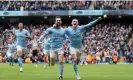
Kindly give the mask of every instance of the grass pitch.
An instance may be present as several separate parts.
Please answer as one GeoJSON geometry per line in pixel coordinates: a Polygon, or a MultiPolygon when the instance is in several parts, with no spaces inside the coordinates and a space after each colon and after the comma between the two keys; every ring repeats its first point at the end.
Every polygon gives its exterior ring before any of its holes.
{"type": "MultiPolygon", "coordinates": [[[[59,65],[58,64],[52,67],[53,66],[48,67],[44,69],[43,66],[43,64],[39,64],[38,67],[34,67],[33,64],[25,64],[23,65],[24,71],[25,72],[20,73],[19,70],[19,68],[17,64],[16,64],[12,67],[8,65],[10,64],[0,64],[0,80],[58,80],[58,69],[59,65]]],[[[82,79],[83,80],[133,80],[133,64],[128,64],[124,65],[120,64],[115,65],[111,64],[109,65],[105,64],[99,65],[90,65],[92,64],[85,66],[80,66],[79,64],[78,68],[79,66],[79,73],[82,79]]],[[[74,71],[72,65],[73,64],[65,64],[64,67],[64,80],[76,80],[76,75],[75,77],[74,71]]]]}

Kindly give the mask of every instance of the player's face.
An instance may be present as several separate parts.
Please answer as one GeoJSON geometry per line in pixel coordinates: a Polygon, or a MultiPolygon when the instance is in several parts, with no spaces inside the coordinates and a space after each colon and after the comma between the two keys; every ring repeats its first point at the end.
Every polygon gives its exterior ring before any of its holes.
{"type": "Polygon", "coordinates": [[[72,25],[73,27],[77,27],[78,25],[78,20],[77,19],[73,19],[72,21],[72,25]]]}
{"type": "Polygon", "coordinates": [[[19,23],[18,25],[19,29],[23,29],[23,23],[19,23]]]}
{"type": "Polygon", "coordinates": [[[55,24],[57,25],[55,26],[61,26],[62,23],[61,18],[56,18],[55,24]]]}

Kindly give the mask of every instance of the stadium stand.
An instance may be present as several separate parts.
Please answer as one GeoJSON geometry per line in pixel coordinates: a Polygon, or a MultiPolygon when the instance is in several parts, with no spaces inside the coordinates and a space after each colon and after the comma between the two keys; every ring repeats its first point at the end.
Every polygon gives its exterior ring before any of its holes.
{"type": "Polygon", "coordinates": [[[66,2],[52,1],[0,1],[0,8],[1,12],[3,10],[9,11],[7,10],[12,11],[16,11],[20,10],[18,11],[23,10],[21,11],[25,10],[23,11],[31,10],[29,11],[40,10],[82,10],[89,9],[91,2],[92,1],[66,1],[68,2],[64,1],[66,2]]]}
{"type": "Polygon", "coordinates": [[[113,10],[124,9],[122,10],[127,9],[132,9],[133,7],[133,1],[95,1],[94,4],[94,9],[98,9],[97,10],[99,9],[104,10],[102,9],[109,10],[113,10]]]}

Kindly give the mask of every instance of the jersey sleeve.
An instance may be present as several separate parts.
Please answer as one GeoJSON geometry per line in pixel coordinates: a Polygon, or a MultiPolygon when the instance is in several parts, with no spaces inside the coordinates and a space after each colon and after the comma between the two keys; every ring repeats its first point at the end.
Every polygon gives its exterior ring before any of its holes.
{"type": "Polygon", "coordinates": [[[69,34],[68,28],[66,28],[65,31],[65,37],[68,38],[69,34]]]}
{"type": "Polygon", "coordinates": [[[52,33],[51,30],[51,28],[50,28],[46,30],[45,34],[41,35],[41,38],[40,36],[39,41],[43,42],[43,40],[46,36],[47,35],[52,33]]]}
{"type": "Polygon", "coordinates": [[[26,31],[26,35],[29,36],[30,36],[30,32],[28,31],[26,31]]]}
{"type": "Polygon", "coordinates": [[[98,22],[98,19],[95,20],[89,23],[82,27],[82,31],[86,30],[98,22]]]}
{"type": "Polygon", "coordinates": [[[66,28],[64,34],[64,43],[67,43],[69,41],[68,38],[68,28],[66,28]]]}

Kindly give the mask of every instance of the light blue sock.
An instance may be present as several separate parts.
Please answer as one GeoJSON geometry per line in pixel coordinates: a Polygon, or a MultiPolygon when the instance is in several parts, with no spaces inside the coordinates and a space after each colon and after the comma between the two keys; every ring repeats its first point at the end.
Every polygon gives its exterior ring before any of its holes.
{"type": "Polygon", "coordinates": [[[59,69],[60,75],[61,77],[63,74],[63,72],[64,66],[60,65],[59,69]]]}
{"type": "Polygon", "coordinates": [[[19,57],[18,59],[19,67],[22,68],[22,57],[19,57]]]}
{"type": "Polygon", "coordinates": [[[76,75],[78,75],[78,73],[77,62],[73,61],[73,68],[76,75]]]}

